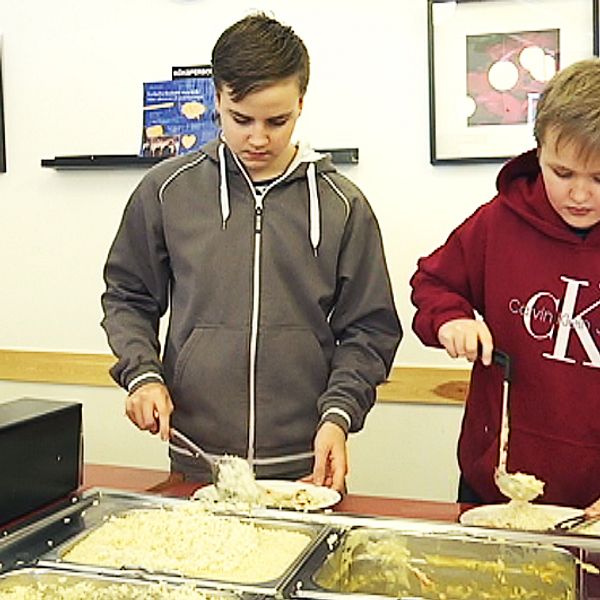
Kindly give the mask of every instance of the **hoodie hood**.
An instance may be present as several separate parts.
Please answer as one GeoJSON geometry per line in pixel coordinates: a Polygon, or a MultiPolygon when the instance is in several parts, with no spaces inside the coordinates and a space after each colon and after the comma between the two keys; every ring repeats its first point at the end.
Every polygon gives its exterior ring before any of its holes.
{"type": "Polygon", "coordinates": [[[320,225],[320,202],[317,183],[317,174],[336,171],[329,155],[320,153],[311,148],[308,144],[299,144],[296,155],[284,173],[272,181],[261,195],[257,194],[252,181],[245,168],[239,159],[228,147],[224,140],[216,139],[204,146],[202,152],[212,160],[218,164],[219,174],[219,200],[223,229],[225,229],[231,212],[228,179],[233,173],[238,174],[245,178],[258,206],[262,206],[262,198],[268,190],[285,180],[293,180],[306,177],[309,200],[309,240],[316,257],[321,236],[320,225]]]}
{"type": "MultiPolygon", "coordinates": [[[[299,143],[296,155],[291,163],[286,170],[278,180],[284,179],[293,174],[293,178],[300,177],[304,177],[305,173],[295,171],[299,166],[314,163],[318,173],[331,172],[336,171],[329,154],[319,152],[315,150],[307,143],[299,143]]],[[[227,163],[226,167],[228,172],[238,172],[242,168],[243,172],[247,175],[239,160],[231,151],[223,139],[219,138],[211,141],[204,146],[200,151],[215,162],[220,164],[222,155],[227,157],[227,163]]]]}
{"type": "MultiPolygon", "coordinates": [[[[537,150],[533,149],[516,157],[504,165],[498,175],[496,182],[496,186],[499,193],[498,200],[506,207],[539,231],[550,237],[570,243],[582,243],[581,238],[561,218],[552,207],[548,199],[537,155],[537,150]]],[[[595,245],[600,245],[600,227],[594,227],[586,238],[586,242],[595,245]]]]}

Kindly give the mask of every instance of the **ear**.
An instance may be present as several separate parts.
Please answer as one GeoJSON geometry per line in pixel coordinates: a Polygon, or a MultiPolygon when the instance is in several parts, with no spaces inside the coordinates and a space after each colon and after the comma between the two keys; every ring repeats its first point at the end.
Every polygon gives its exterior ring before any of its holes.
{"type": "Polygon", "coordinates": [[[298,101],[298,105],[299,113],[301,113],[303,108],[303,103],[304,99],[303,96],[301,96],[298,101]]]}
{"type": "Polygon", "coordinates": [[[215,105],[216,110],[220,113],[221,101],[221,92],[218,90],[216,90],[215,97],[216,102],[215,105]]]}

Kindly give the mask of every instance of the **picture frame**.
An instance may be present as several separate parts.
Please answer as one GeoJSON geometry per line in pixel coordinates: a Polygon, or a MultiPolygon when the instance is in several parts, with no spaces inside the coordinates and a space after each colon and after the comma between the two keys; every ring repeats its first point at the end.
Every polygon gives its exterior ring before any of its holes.
{"type": "Polygon", "coordinates": [[[6,161],[5,140],[4,117],[4,104],[3,97],[2,74],[2,38],[0,35],[0,173],[6,173],[6,161]]]}
{"type": "Polygon", "coordinates": [[[535,146],[533,123],[537,103],[544,84],[556,71],[582,59],[598,55],[599,47],[598,0],[428,0],[428,38],[430,153],[430,164],[459,163],[502,162],[535,146]]]}

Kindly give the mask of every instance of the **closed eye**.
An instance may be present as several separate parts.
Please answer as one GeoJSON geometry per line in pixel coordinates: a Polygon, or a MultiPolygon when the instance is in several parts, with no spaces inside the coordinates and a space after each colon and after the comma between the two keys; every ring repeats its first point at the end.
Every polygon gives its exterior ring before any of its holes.
{"type": "Polygon", "coordinates": [[[244,115],[233,114],[232,117],[234,121],[238,124],[243,125],[247,125],[251,123],[252,119],[248,117],[242,116],[244,115]]]}
{"type": "Polygon", "coordinates": [[[273,127],[281,127],[285,125],[288,122],[289,118],[288,116],[284,116],[282,117],[278,117],[270,119],[268,119],[268,124],[273,127]]]}
{"type": "Polygon", "coordinates": [[[571,177],[573,173],[571,171],[564,169],[556,168],[552,168],[552,170],[555,174],[557,177],[565,179],[571,177]]]}

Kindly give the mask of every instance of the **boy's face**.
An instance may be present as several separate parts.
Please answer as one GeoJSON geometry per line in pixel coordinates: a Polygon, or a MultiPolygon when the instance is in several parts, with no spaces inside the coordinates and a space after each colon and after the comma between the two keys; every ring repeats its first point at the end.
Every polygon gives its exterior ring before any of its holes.
{"type": "Polygon", "coordinates": [[[227,85],[217,94],[217,109],[220,114],[223,135],[229,147],[243,163],[253,180],[258,181],[275,177],[282,173],[294,156],[295,149],[290,140],[296,123],[301,112],[303,99],[300,94],[297,78],[291,77],[280,81],[262,90],[249,94],[238,102],[233,102],[227,85]]]}
{"type": "Polygon", "coordinates": [[[539,152],[539,161],[549,202],[562,219],[569,225],[576,228],[587,229],[600,222],[600,152],[590,160],[585,162],[579,157],[577,145],[570,143],[565,143],[556,148],[556,132],[551,131],[547,134],[539,152]]]}

